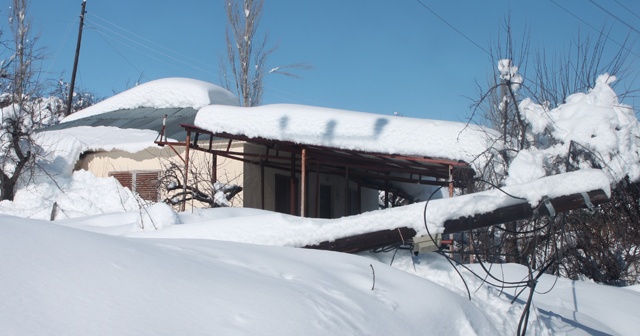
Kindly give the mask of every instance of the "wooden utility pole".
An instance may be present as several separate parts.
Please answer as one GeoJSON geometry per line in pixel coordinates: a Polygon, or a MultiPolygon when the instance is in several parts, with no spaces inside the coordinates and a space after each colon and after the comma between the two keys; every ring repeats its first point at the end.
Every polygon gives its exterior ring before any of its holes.
{"type": "Polygon", "coordinates": [[[73,99],[73,95],[78,62],[79,56],[82,37],[84,18],[85,11],[86,5],[86,0],[83,0],[81,7],[80,21],[79,25],[79,29],[74,61],[68,99],[67,108],[65,112],[65,116],[71,115],[71,110],[73,99]]]}
{"type": "MultiPolygon", "coordinates": [[[[460,232],[527,218],[537,218],[545,216],[555,216],[555,214],[575,209],[588,208],[608,202],[609,198],[605,191],[598,189],[583,193],[579,193],[548,199],[548,204],[544,201],[534,208],[526,201],[496,209],[487,213],[480,213],[470,216],[446,220],[443,224],[443,235],[460,232]]],[[[407,239],[411,239],[417,234],[413,228],[405,227],[395,229],[375,231],[341,237],[328,237],[326,241],[313,245],[303,246],[306,248],[337,251],[342,252],[355,253],[396,244],[405,244],[407,239]]]]}

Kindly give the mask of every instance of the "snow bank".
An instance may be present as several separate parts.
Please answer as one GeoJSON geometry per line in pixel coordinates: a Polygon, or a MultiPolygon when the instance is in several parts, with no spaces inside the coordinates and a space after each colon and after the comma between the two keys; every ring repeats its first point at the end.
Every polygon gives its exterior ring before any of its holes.
{"type": "Polygon", "coordinates": [[[137,221],[137,225],[140,229],[149,231],[152,230],[159,230],[180,223],[178,216],[174,210],[168,205],[164,203],[156,203],[141,209],[141,214],[137,221]]]}
{"type": "MultiPolygon", "coordinates": [[[[526,335],[635,335],[640,328],[640,320],[635,316],[640,308],[640,293],[621,288],[581,281],[574,281],[545,274],[538,280],[526,335]]],[[[455,270],[443,257],[433,254],[423,254],[415,258],[409,252],[401,251],[391,253],[363,253],[362,255],[387,264],[391,264],[394,268],[419,276],[449,289],[464,297],[468,295],[464,280],[471,291],[472,303],[482,310],[501,335],[515,334],[518,322],[523,311],[523,305],[530,291],[524,286],[510,286],[516,282],[522,282],[528,278],[527,267],[515,264],[484,264],[491,273],[491,277],[477,264],[465,265],[477,274],[480,278],[460,267],[463,278],[458,275],[455,270]],[[489,283],[497,284],[499,280],[511,283],[504,287],[492,287],[489,283]],[[522,291],[515,303],[511,303],[515,296],[522,291]]]]}
{"type": "Polygon", "coordinates": [[[76,171],[72,175],[44,176],[39,176],[27,186],[17,189],[14,200],[0,202],[0,213],[28,218],[49,219],[53,209],[53,203],[57,203],[56,219],[75,218],[90,215],[114,212],[133,211],[140,208],[139,202],[130,190],[121,186],[115,178],[99,178],[86,171],[76,171]]]}
{"type": "Polygon", "coordinates": [[[300,144],[329,146],[346,149],[394,154],[426,156],[471,162],[487,148],[486,133],[491,131],[481,127],[462,123],[383,115],[301,105],[281,104],[253,107],[239,107],[212,105],[200,108],[195,120],[195,125],[210,131],[295,142],[300,144]]]}
{"type": "Polygon", "coordinates": [[[87,231],[117,236],[127,235],[134,232],[160,230],[181,223],[179,216],[171,207],[163,203],[157,203],[152,205],[140,204],[138,207],[127,212],[113,212],[97,215],[92,215],[80,217],[66,218],[63,215],[58,217],[55,224],[87,231]]]}
{"type": "Polygon", "coordinates": [[[137,240],[91,233],[33,220],[0,216],[0,274],[0,322],[3,334],[12,335],[330,335],[418,335],[422,334],[455,335],[493,335],[514,332],[497,329],[491,324],[484,309],[479,309],[464,298],[444,287],[371,260],[347,254],[210,241],[158,240],[137,240]]]}
{"type": "Polygon", "coordinates": [[[216,85],[207,82],[185,78],[165,78],[141,84],[76,113],[64,118],[61,122],[67,122],[85,117],[123,109],[130,109],[142,107],[159,108],[183,108],[190,107],[196,109],[212,104],[238,105],[238,99],[230,92],[216,85]]]}
{"type": "MultiPolygon", "coordinates": [[[[549,324],[555,327],[556,333],[565,332],[572,333],[578,328],[593,334],[626,335],[635,335],[640,329],[640,321],[637,317],[637,312],[640,305],[640,293],[627,291],[621,288],[582,281],[576,281],[545,274],[538,280],[533,302],[538,311],[547,319],[549,324]],[[569,321],[573,320],[574,325],[566,325],[557,320],[558,317],[569,321]]],[[[515,264],[492,265],[491,272],[492,276],[508,282],[520,282],[528,278],[528,272],[526,266],[515,264]]],[[[521,287],[503,290],[508,298],[513,298],[522,290],[518,300],[523,304],[529,293],[529,288],[521,287]]],[[[479,265],[468,265],[471,269],[480,274],[486,274],[479,265]]]]}
{"type": "Polygon", "coordinates": [[[75,218],[84,216],[114,212],[131,211],[139,210],[144,204],[128,189],[123,187],[113,178],[99,178],[86,171],[72,171],[82,152],[117,149],[132,152],[140,151],[150,146],[157,136],[157,132],[148,130],[122,129],[111,127],[77,127],[65,130],[40,132],[34,134],[34,139],[40,147],[44,157],[40,159],[33,176],[20,181],[13,201],[0,201],[0,213],[30,218],[49,219],[56,203],[55,219],[75,218]]]}
{"type": "MultiPolygon", "coordinates": [[[[49,222],[0,215],[0,273],[0,324],[4,333],[15,335],[108,335],[221,334],[314,335],[341,334],[366,335],[427,334],[468,335],[510,335],[515,333],[528,291],[522,287],[509,289],[493,287],[460,268],[472,296],[469,302],[463,281],[446,259],[434,254],[424,254],[414,258],[409,251],[382,253],[364,253],[360,256],[322,251],[265,246],[210,240],[184,240],[177,236],[168,236],[163,239],[130,239],[86,232],[61,226],[74,226],[101,232],[123,230],[122,222],[136,222],[132,213],[120,213],[49,222]],[[510,302],[521,289],[520,299],[510,302]]],[[[571,335],[606,334],[634,335],[640,327],[640,322],[634,314],[640,309],[640,293],[633,290],[564,279],[543,275],[538,281],[527,329],[530,335],[566,334],[571,335]]],[[[265,211],[251,209],[213,209],[180,215],[186,224],[171,226],[198,229],[197,218],[209,221],[216,210],[220,219],[236,219],[238,225],[245,228],[264,219],[265,211]]],[[[526,279],[526,268],[519,265],[488,265],[496,278],[514,282],[526,279]]],[[[153,210],[161,217],[172,218],[175,214],[153,210]]],[[[478,267],[470,266],[484,279],[484,272],[478,267]]]]}
{"type": "MultiPolygon", "coordinates": [[[[149,147],[157,136],[157,132],[149,130],[123,129],[112,127],[87,127],[83,126],[64,130],[38,132],[34,135],[34,139],[41,148],[45,156],[38,163],[38,168],[30,179],[19,184],[13,201],[4,201],[0,203],[0,214],[7,214],[30,218],[49,219],[53,210],[54,203],[58,204],[55,218],[59,220],[106,213],[128,211],[137,211],[146,206],[145,202],[140,200],[127,188],[122,187],[115,178],[99,178],[86,171],[72,171],[82,152],[117,149],[135,153],[149,147]]],[[[144,227],[143,221],[132,227],[144,227]]],[[[159,227],[170,225],[166,223],[159,227]]]]}

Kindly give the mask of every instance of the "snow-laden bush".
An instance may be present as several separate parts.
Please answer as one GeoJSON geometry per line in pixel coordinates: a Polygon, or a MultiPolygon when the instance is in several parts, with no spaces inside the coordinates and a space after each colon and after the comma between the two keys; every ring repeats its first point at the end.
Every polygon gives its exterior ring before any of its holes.
{"type": "Polygon", "coordinates": [[[610,85],[616,78],[607,74],[599,76],[594,87],[586,93],[577,93],[568,97],[565,103],[550,111],[542,105],[535,103],[527,97],[518,106],[528,126],[527,137],[532,140],[537,139],[530,147],[520,151],[511,163],[508,176],[515,177],[506,180],[506,184],[517,183],[527,179],[523,170],[528,170],[531,179],[539,178],[541,168],[550,173],[558,173],[583,168],[601,168],[608,174],[613,185],[628,177],[632,182],[640,179],[640,125],[631,106],[620,103],[616,94],[610,85]]]}
{"type": "Polygon", "coordinates": [[[180,224],[180,221],[176,212],[168,205],[164,203],[156,203],[154,204],[140,209],[141,214],[138,220],[138,227],[143,231],[164,229],[175,224],[180,224]]]}

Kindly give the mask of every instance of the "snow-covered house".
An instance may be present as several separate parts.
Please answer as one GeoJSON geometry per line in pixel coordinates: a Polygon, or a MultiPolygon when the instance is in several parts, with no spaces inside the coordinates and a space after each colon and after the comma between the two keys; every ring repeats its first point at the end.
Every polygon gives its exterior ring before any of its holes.
{"type": "MultiPolygon", "coordinates": [[[[88,108],[66,117],[60,124],[47,128],[45,133],[49,133],[53,137],[75,142],[73,146],[59,146],[65,148],[77,148],[78,152],[69,155],[75,170],[85,169],[100,177],[113,176],[124,186],[139,194],[142,198],[151,201],[159,201],[168,196],[161,194],[159,185],[163,170],[173,163],[181,161],[184,154],[184,147],[159,147],[154,142],[158,137],[158,132],[163,128],[167,137],[176,141],[185,141],[185,133],[179,124],[192,124],[198,109],[209,104],[224,104],[237,105],[237,98],[231,93],[215,85],[197,80],[182,78],[169,78],[145,83],[116,95],[88,108]]],[[[232,162],[225,165],[225,172],[220,179],[231,179],[241,175],[241,164],[232,162]]],[[[192,158],[195,167],[206,160],[205,156],[197,153],[192,158]]]]}
{"type": "Polygon", "coordinates": [[[401,196],[411,201],[426,200],[434,186],[443,186],[446,194],[455,186],[463,187],[474,172],[469,163],[487,148],[484,142],[486,129],[461,123],[410,118],[298,105],[279,104],[248,108],[236,106],[237,99],[230,93],[212,84],[188,79],[173,78],[149,82],[124,92],[68,117],[48,131],[62,130],[85,145],[75,169],[86,169],[99,176],[114,176],[124,185],[152,200],[159,200],[157,187],[164,161],[171,160],[187,167],[191,175],[196,164],[207,168],[210,179],[227,184],[242,185],[243,191],[234,205],[238,205],[312,217],[333,218],[378,209],[380,191],[401,196]],[[145,140],[132,147],[133,135],[145,133],[145,140]]]}
{"type": "Polygon", "coordinates": [[[200,109],[192,126],[184,127],[191,137],[227,139],[229,145],[244,143],[244,152],[239,152],[192,144],[193,149],[225,158],[231,158],[245,162],[244,175],[244,205],[287,213],[313,217],[332,218],[379,209],[379,191],[391,192],[413,201],[426,200],[435,185],[443,187],[447,195],[454,186],[463,187],[474,173],[469,163],[485,149],[485,129],[460,123],[391,116],[318,107],[286,104],[275,104],[256,107],[242,107],[211,105],[200,109]]]}

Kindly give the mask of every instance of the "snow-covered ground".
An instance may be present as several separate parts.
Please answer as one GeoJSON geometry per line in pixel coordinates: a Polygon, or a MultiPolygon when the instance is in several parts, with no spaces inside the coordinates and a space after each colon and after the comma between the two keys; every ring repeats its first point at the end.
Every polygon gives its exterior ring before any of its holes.
{"type": "MultiPolygon", "coordinates": [[[[0,308],[0,335],[202,335],[206,334],[243,335],[422,335],[426,334],[479,335],[514,335],[527,295],[527,290],[511,305],[515,289],[504,290],[485,284],[469,272],[460,269],[471,293],[470,302],[462,279],[445,259],[434,253],[413,257],[406,251],[353,255],[280,246],[271,238],[272,246],[207,239],[203,232],[214,232],[219,225],[225,229],[232,220],[239,234],[255,225],[296,224],[297,218],[253,209],[213,209],[177,214],[163,204],[149,208],[148,214],[136,212],[118,213],[51,222],[0,215],[0,308]],[[158,230],[142,231],[140,218],[153,218],[158,230]],[[162,232],[164,238],[131,239],[156,232],[162,232]]],[[[640,327],[640,292],[635,288],[624,289],[544,275],[538,283],[528,327],[529,334],[546,335],[566,333],[570,335],[616,334],[633,336],[640,327]]],[[[512,281],[526,279],[526,269],[518,265],[493,265],[493,272],[497,277],[512,281]]],[[[281,236],[284,241],[289,232],[283,231],[281,236]]],[[[477,267],[473,267],[482,276],[486,275],[477,267]]]]}

